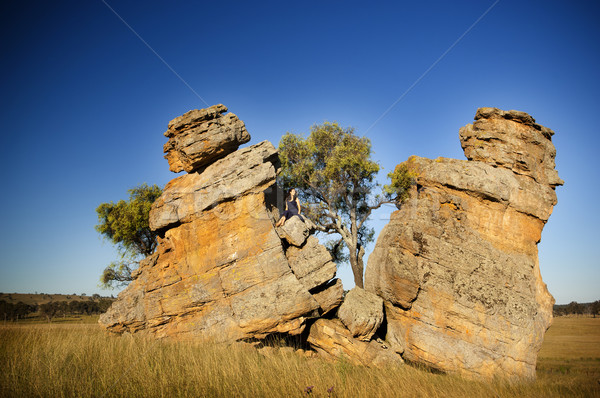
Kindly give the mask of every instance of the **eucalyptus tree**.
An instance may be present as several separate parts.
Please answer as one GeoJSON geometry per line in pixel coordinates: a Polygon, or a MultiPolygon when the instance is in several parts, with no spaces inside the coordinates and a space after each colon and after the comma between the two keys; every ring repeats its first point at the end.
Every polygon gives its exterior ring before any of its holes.
{"type": "Polygon", "coordinates": [[[100,279],[101,285],[109,288],[127,284],[132,280],[131,272],[139,265],[139,261],[155,251],[157,243],[157,234],[149,228],[149,215],[152,204],[162,194],[162,189],[156,185],[150,186],[144,184],[128,190],[129,200],[121,200],[116,203],[110,202],[99,205],[96,210],[99,222],[95,228],[102,236],[118,247],[120,259],[109,264],[104,270],[100,279]]]}
{"type": "Polygon", "coordinates": [[[279,155],[283,171],[279,174],[279,181],[284,189],[296,188],[303,203],[303,211],[316,225],[318,230],[324,233],[337,235],[337,239],[331,240],[327,245],[336,261],[348,261],[352,269],[356,286],[363,288],[364,257],[366,244],[373,240],[374,230],[367,225],[372,211],[387,203],[399,205],[409,197],[409,189],[414,180],[413,176],[406,166],[397,166],[393,172],[389,173],[390,183],[382,187],[376,182],[375,178],[380,169],[379,164],[371,159],[372,154],[371,143],[368,138],[355,135],[353,128],[343,128],[335,122],[312,126],[308,137],[287,132],[281,139],[279,146],[279,155]]]}

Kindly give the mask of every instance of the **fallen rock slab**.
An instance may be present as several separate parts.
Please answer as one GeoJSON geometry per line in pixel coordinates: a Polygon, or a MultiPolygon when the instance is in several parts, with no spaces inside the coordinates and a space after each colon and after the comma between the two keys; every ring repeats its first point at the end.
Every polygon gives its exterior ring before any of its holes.
{"type": "Polygon", "coordinates": [[[333,261],[329,252],[324,246],[320,245],[318,239],[314,236],[310,236],[302,247],[290,246],[286,251],[286,256],[290,266],[296,277],[302,283],[309,289],[315,288],[324,284],[333,278],[336,274],[337,266],[333,261]]]}
{"type": "Polygon", "coordinates": [[[321,308],[321,315],[324,316],[337,309],[343,301],[344,295],[344,291],[342,281],[336,278],[323,286],[315,288],[310,291],[313,297],[319,304],[321,308]]]}
{"type": "Polygon", "coordinates": [[[332,360],[343,359],[348,361],[356,365],[373,366],[384,366],[386,367],[403,364],[403,359],[395,352],[385,347],[386,346],[375,341],[366,342],[355,339],[352,334],[342,323],[339,319],[328,319],[320,318],[310,328],[310,332],[307,340],[321,357],[332,360]]]}

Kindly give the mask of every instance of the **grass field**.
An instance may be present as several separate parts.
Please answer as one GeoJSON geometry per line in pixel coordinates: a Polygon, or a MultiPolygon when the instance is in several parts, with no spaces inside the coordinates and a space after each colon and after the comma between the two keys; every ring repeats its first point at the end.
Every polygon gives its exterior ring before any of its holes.
{"type": "Polygon", "coordinates": [[[537,381],[532,383],[512,383],[502,380],[485,383],[442,374],[435,374],[408,366],[385,369],[372,369],[351,365],[344,361],[330,362],[289,353],[280,353],[267,357],[250,347],[163,341],[128,336],[118,337],[109,335],[99,328],[91,317],[73,323],[65,322],[18,324],[5,323],[0,329],[0,397],[7,397],[300,397],[304,396],[323,397],[589,397],[600,396],[600,318],[557,318],[548,332],[539,358],[537,381]]]}

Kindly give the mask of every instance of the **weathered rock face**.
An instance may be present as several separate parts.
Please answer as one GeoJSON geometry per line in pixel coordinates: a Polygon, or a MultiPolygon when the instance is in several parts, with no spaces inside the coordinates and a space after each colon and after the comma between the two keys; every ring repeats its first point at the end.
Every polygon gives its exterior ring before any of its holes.
{"type": "Polygon", "coordinates": [[[535,366],[544,333],[551,323],[553,300],[541,278],[537,254],[542,229],[557,202],[554,187],[564,184],[554,169],[555,149],[550,139],[552,131],[535,123],[532,117],[522,112],[506,112],[493,108],[480,108],[475,123],[460,129],[460,138],[468,161],[440,158],[433,160],[411,156],[407,163],[417,176],[411,199],[392,215],[389,223],[383,230],[369,259],[365,283],[366,289],[384,298],[387,327],[386,339],[395,351],[402,352],[404,359],[425,364],[440,370],[478,376],[535,377],[535,366]]]}
{"type": "Polygon", "coordinates": [[[290,245],[297,246],[301,246],[306,240],[309,234],[311,233],[314,226],[307,218],[303,221],[298,217],[292,217],[281,227],[277,228],[277,232],[279,236],[287,241],[290,245]]]}
{"type": "Polygon", "coordinates": [[[327,284],[315,289],[311,290],[311,293],[320,305],[322,311],[322,315],[326,315],[335,310],[341,305],[343,299],[344,291],[341,279],[334,279],[327,284]]]}
{"type": "Polygon", "coordinates": [[[220,104],[201,110],[192,110],[179,117],[172,120],[168,125],[168,129],[164,135],[170,139],[164,146],[165,157],[169,163],[171,171],[176,172],[185,171],[189,173],[211,163],[216,160],[238,149],[239,145],[246,143],[250,140],[250,136],[245,127],[244,123],[232,113],[222,114],[228,110],[224,105],[220,104]]]}
{"type": "MultiPolygon", "coordinates": [[[[287,249],[286,253],[289,264],[296,277],[308,290],[322,285],[333,278],[336,273],[337,266],[331,259],[331,255],[324,246],[320,245],[318,239],[311,235],[302,247],[297,247],[291,246],[287,249]]],[[[294,220],[299,220],[298,217],[292,217],[287,224],[294,220]]]]}
{"type": "Polygon", "coordinates": [[[355,287],[347,293],[343,303],[339,309],[337,316],[352,334],[353,337],[363,341],[370,341],[380,326],[384,319],[383,306],[383,301],[379,296],[358,287],[355,287]]]}
{"type": "Polygon", "coordinates": [[[317,320],[311,327],[307,340],[316,351],[323,357],[333,359],[344,358],[354,364],[368,366],[389,366],[395,364],[403,364],[402,358],[383,344],[375,340],[369,341],[363,341],[353,338],[352,334],[342,323],[339,319],[322,319],[317,320]]]}
{"type": "Polygon", "coordinates": [[[460,137],[462,146],[466,156],[469,160],[482,161],[488,164],[506,168],[517,174],[533,178],[537,183],[554,187],[564,184],[555,168],[555,162],[556,150],[551,141],[554,132],[550,129],[540,125],[527,113],[515,111],[503,111],[496,108],[479,108],[475,117],[476,122],[460,129],[460,137]]]}
{"type": "Polygon", "coordinates": [[[202,216],[204,211],[211,211],[218,203],[232,201],[239,197],[252,193],[261,193],[274,184],[278,162],[277,152],[271,143],[264,141],[253,146],[239,150],[208,166],[200,173],[186,174],[172,180],[166,185],[162,196],[156,201],[150,214],[150,227],[154,230],[161,230],[169,228],[185,223],[202,216]]]}
{"type": "MultiPolygon", "coordinates": [[[[115,303],[100,319],[100,324],[112,332],[139,332],[161,337],[192,338],[207,338],[225,341],[259,338],[275,333],[300,334],[305,328],[308,320],[335,309],[342,302],[343,290],[335,275],[335,266],[328,253],[309,232],[311,226],[294,217],[286,223],[295,237],[293,244],[280,237],[275,229],[272,213],[274,184],[279,165],[275,148],[267,141],[231,152],[229,141],[210,141],[214,146],[194,145],[175,140],[174,148],[184,148],[185,156],[178,152],[169,159],[172,170],[174,164],[181,164],[184,169],[199,170],[176,178],[167,184],[162,196],[154,203],[150,216],[150,227],[160,232],[156,253],[144,260],[134,274],[135,279],[119,296],[115,303]],[[219,160],[206,161],[215,153],[219,154],[219,160]]],[[[189,112],[168,124],[175,138],[190,137],[199,129],[209,131],[224,128],[220,120],[224,107],[215,106],[204,110],[189,112]]],[[[245,131],[243,123],[234,117],[237,131],[245,131]]]]}

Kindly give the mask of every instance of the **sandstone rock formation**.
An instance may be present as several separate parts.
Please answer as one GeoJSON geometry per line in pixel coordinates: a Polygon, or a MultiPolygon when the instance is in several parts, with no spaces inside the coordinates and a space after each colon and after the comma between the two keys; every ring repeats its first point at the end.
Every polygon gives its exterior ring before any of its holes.
{"type": "MultiPolygon", "coordinates": [[[[290,267],[296,277],[307,289],[311,289],[317,286],[320,286],[335,277],[337,266],[331,259],[331,255],[324,246],[320,245],[318,239],[311,235],[302,247],[291,246],[287,249],[286,254],[290,267]]],[[[293,220],[299,220],[298,217],[294,217],[285,223],[286,225],[293,220]]]]}
{"type": "MultiPolygon", "coordinates": [[[[188,172],[170,181],[150,212],[150,227],[159,233],[157,252],[142,261],[132,275],[134,279],[99,321],[108,331],[146,334],[158,337],[206,339],[261,345],[273,334],[299,336],[311,356],[315,351],[325,358],[342,358],[358,365],[372,366],[418,362],[440,370],[474,376],[534,377],[537,354],[552,316],[553,300],[541,278],[537,256],[537,242],[556,202],[555,187],[563,184],[554,168],[555,149],[550,139],[554,133],[523,112],[479,108],[474,123],[460,129],[461,143],[468,160],[411,158],[406,162],[417,178],[410,200],[397,211],[381,233],[367,264],[364,289],[354,288],[345,295],[329,251],[312,235],[316,226],[295,216],[276,229],[279,196],[275,180],[280,165],[275,147],[266,141],[238,150],[250,138],[243,123],[221,104],[206,109],[191,111],[170,122],[164,149],[172,172],[188,172]]],[[[262,347],[265,356],[274,349],[262,347]]]]}
{"type": "Polygon", "coordinates": [[[168,129],[164,135],[170,139],[164,146],[165,157],[169,163],[171,171],[176,172],[185,171],[189,173],[214,161],[238,149],[239,145],[246,143],[250,140],[250,136],[245,127],[244,123],[232,113],[221,115],[228,110],[224,105],[220,104],[201,110],[192,110],[172,120],[168,125],[168,129]]]}
{"type": "MultiPolygon", "coordinates": [[[[299,217],[293,217],[285,222],[283,226],[277,228],[276,231],[281,238],[286,240],[290,245],[297,246],[301,246],[306,240],[309,235],[313,232],[314,224],[304,217],[302,221],[299,217]]],[[[278,214],[273,217],[278,218],[278,214]]]]}
{"type": "Polygon", "coordinates": [[[537,242],[556,202],[555,187],[563,184],[554,168],[555,149],[551,141],[552,131],[538,124],[527,113],[512,111],[506,112],[493,108],[480,108],[473,124],[460,129],[460,139],[468,161],[440,158],[433,160],[412,156],[406,163],[416,174],[416,183],[410,200],[391,216],[390,222],[382,231],[368,262],[365,287],[384,299],[386,319],[386,340],[394,351],[402,353],[405,359],[445,371],[484,377],[500,376],[534,378],[537,355],[545,332],[552,320],[553,299],[541,278],[537,254],[537,242]]]}
{"type": "Polygon", "coordinates": [[[334,279],[322,287],[311,290],[312,296],[316,299],[320,306],[322,311],[322,315],[324,316],[337,309],[341,304],[343,300],[344,291],[341,279],[334,279]]]}
{"type": "Polygon", "coordinates": [[[260,339],[275,333],[297,335],[304,331],[308,321],[333,310],[341,303],[343,292],[340,280],[334,279],[336,268],[327,251],[310,233],[311,225],[293,217],[280,232],[275,230],[273,217],[275,180],[279,165],[276,149],[267,141],[236,151],[239,144],[250,140],[244,124],[232,114],[221,116],[226,107],[218,105],[204,110],[191,111],[169,123],[169,142],[164,146],[171,170],[190,172],[169,182],[160,198],[154,203],[150,216],[151,229],[159,231],[157,251],[142,262],[133,275],[134,279],[100,320],[100,324],[110,331],[148,334],[160,337],[215,339],[221,341],[260,339]]]}
{"type": "Polygon", "coordinates": [[[311,326],[307,341],[323,358],[336,359],[342,358],[356,365],[373,366],[387,366],[404,363],[401,357],[391,350],[386,347],[383,343],[373,340],[367,342],[353,338],[352,334],[342,323],[339,319],[325,319],[323,318],[318,320],[311,326]]]}

